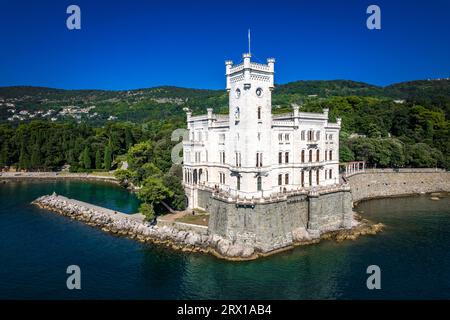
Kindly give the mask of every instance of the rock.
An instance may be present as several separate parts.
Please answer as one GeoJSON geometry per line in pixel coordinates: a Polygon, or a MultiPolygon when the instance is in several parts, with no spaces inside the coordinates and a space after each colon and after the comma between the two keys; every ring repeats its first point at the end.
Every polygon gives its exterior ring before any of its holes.
{"type": "Polygon", "coordinates": [[[244,258],[248,258],[252,256],[253,255],[255,250],[254,249],[253,247],[249,246],[244,246],[241,256],[244,258]]]}
{"type": "Polygon", "coordinates": [[[230,241],[229,241],[225,239],[220,239],[217,244],[217,251],[221,254],[225,256],[230,246],[230,241]]]}
{"type": "Polygon", "coordinates": [[[307,241],[311,240],[311,236],[310,235],[306,229],[302,227],[301,227],[292,231],[292,237],[294,241],[307,241]]]}
{"type": "Polygon", "coordinates": [[[199,242],[201,242],[201,238],[198,234],[189,232],[185,239],[185,243],[191,245],[195,245],[199,242]]]}
{"type": "Polygon", "coordinates": [[[235,244],[230,245],[226,253],[227,256],[233,257],[237,257],[242,256],[243,250],[244,250],[243,245],[239,243],[235,243],[235,244]]]}

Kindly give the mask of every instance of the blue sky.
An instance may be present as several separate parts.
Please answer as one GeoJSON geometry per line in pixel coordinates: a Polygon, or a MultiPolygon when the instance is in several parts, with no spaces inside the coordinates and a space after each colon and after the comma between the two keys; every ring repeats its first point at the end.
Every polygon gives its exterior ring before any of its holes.
{"type": "Polygon", "coordinates": [[[348,79],[382,85],[409,80],[445,77],[450,76],[450,1],[442,0],[410,1],[319,0],[315,1],[292,0],[198,1],[144,1],[42,0],[38,1],[0,0],[0,86],[29,85],[74,89],[128,89],[167,85],[200,88],[224,89],[224,60],[230,59],[239,62],[243,53],[247,51],[247,28],[251,29],[253,58],[264,63],[267,57],[276,57],[276,84],[299,80],[324,79],[348,79]],[[367,30],[366,25],[366,7],[375,3],[381,7],[381,30],[367,30]],[[72,3],[81,7],[81,30],[70,31],[66,27],[66,9],[72,3]]]}

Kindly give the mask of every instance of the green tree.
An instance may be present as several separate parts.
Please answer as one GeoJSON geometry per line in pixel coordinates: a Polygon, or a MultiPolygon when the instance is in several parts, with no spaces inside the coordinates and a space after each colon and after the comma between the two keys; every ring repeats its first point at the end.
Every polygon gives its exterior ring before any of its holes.
{"type": "Polygon", "coordinates": [[[108,145],[107,147],[106,145],[104,156],[104,169],[108,171],[111,169],[111,165],[112,157],[111,147],[108,145]]]}
{"type": "Polygon", "coordinates": [[[39,146],[35,146],[32,151],[30,165],[32,169],[39,169],[43,164],[39,146]]]}
{"type": "Polygon", "coordinates": [[[84,168],[89,170],[90,168],[91,170],[91,160],[89,152],[89,148],[87,145],[83,151],[82,156],[82,163],[84,168]]]}
{"type": "Polygon", "coordinates": [[[155,217],[155,212],[152,204],[146,203],[142,203],[139,208],[139,212],[143,214],[145,218],[145,220],[150,221],[154,219],[155,217]]]}
{"type": "Polygon", "coordinates": [[[20,148],[19,164],[19,168],[23,170],[28,170],[30,164],[28,155],[26,151],[26,149],[22,144],[21,150],[20,148]]]}
{"type": "Polygon", "coordinates": [[[102,167],[102,161],[100,151],[101,150],[97,150],[96,152],[95,159],[95,163],[96,169],[101,169],[102,167]]]}
{"type": "Polygon", "coordinates": [[[142,187],[137,194],[139,199],[148,204],[152,206],[153,210],[155,204],[158,204],[165,199],[173,196],[173,192],[168,188],[163,183],[162,179],[155,177],[149,177],[144,180],[142,187]]]}

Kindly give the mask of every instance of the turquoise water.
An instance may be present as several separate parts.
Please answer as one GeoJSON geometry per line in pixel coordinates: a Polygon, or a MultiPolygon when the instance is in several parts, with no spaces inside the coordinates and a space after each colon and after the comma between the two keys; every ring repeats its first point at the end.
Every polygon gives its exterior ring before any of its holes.
{"type": "Polygon", "coordinates": [[[83,224],[34,207],[29,204],[35,197],[53,192],[125,212],[135,212],[138,202],[134,195],[122,189],[108,184],[71,181],[56,182],[8,183],[0,186],[0,298],[15,299],[74,299],[85,298],[108,299],[363,299],[386,299],[450,298],[450,203],[448,198],[433,202],[428,196],[367,201],[356,208],[366,217],[386,224],[387,228],[382,234],[339,243],[325,241],[317,245],[304,247],[256,261],[246,262],[230,262],[199,254],[186,254],[151,245],[145,245],[123,238],[115,237],[83,224]],[[80,265],[82,289],[77,292],[66,289],[66,267],[73,264],[80,265]],[[366,267],[373,264],[380,266],[382,290],[372,291],[366,288],[366,267]]]}

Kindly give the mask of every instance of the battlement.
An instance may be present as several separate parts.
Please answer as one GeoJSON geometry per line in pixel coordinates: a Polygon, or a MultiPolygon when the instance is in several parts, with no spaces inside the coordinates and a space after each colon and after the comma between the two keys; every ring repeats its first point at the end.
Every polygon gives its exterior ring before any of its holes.
{"type": "Polygon", "coordinates": [[[267,58],[267,64],[252,62],[250,53],[243,53],[243,62],[234,66],[233,61],[229,60],[225,61],[226,68],[227,86],[228,91],[231,87],[231,84],[244,81],[246,83],[253,81],[268,82],[272,88],[273,87],[274,79],[274,70],[275,58],[267,58]]]}

